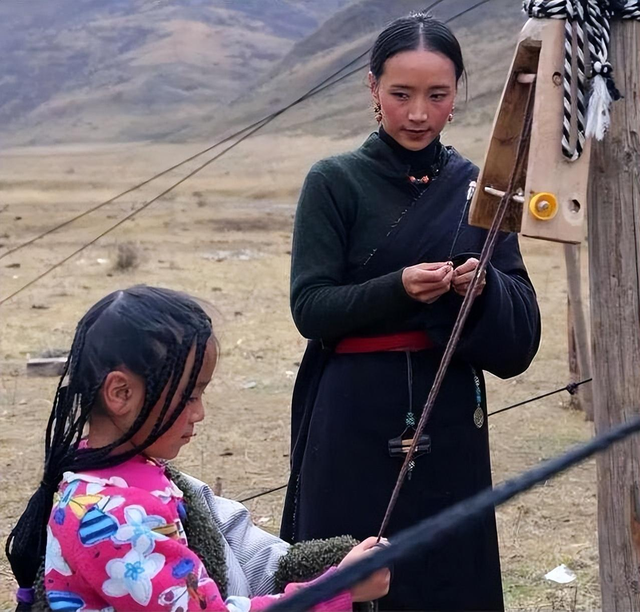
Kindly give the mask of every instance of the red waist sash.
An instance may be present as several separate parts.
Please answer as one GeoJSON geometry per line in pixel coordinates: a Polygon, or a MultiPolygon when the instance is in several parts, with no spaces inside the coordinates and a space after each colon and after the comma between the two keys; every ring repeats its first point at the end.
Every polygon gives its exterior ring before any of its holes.
{"type": "Polygon", "coordinates": [[[345,338],[339,342],[335,348],[335,353],[341,354],[364,353],[394,351],[409,351],[414,352],[432,348],[434,345],[426,333],[421,331],[412,331],[371,337],[351,337],[345,338]]]}

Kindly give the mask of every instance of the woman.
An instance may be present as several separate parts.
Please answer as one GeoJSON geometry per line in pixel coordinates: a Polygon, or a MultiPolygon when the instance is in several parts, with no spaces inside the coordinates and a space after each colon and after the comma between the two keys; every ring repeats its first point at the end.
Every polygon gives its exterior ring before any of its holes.
{"type": "MultiPolygon", "coordinates": [[[[312,167],[303,188],[295,221],[292,258],[291,303],[295,325],[310,341],[295,386],[292,413],[292,468],[281,534],[290,541],[344,534],[360,537],[378,531],[404,456],[402,440],[411,439],[463,298],[476,269],[487,231],[467,225],[470,188],[479,170],[455,150],[440,143],[440,133],[453,116],[456,93],[464,68],[459,42],[445,25],[421,12],[393,22],[379,36],[372,50],[369,79],[380,128],[357,151],[320,161],[312,167]]],[[[502,234],[421,441],[420,449],[401,494],[386,535],[392,534],[491,485],[491,476],[483,369],[505,379],[526,371],[538,348],[541,322],[534,292],[521,257],[516,235],[502,234]]],[[[390,593],[381,603],[382,610],[500,610],[503,606],[495,516],[491,511],[441,546],[396,566],[390,593]]]]}

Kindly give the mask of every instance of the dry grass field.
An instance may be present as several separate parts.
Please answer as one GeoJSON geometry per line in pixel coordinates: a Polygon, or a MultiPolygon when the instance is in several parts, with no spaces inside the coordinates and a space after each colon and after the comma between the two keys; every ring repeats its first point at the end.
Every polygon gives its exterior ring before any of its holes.
{"type": "MultiPolygon", "coordinates": [[[[332,138],[274,134],[253,139],[1,307],[0,372],[0,537],[3,542],[41,474],[43,431],[57,380],[25,377],[26,356],[69,347],[77,319],[94,302],[109,291],[137,283],[157,284],[184,290],[211,301],[220,313],[216,325],[222,348],[222,360],[206,400],[208,414],[195,440],[178,460],[179,467],[211,483],[221,478],[224,495],[237,498],[282,484],[287,479],[290,394],[304,344],[294,327],[288,309],[289,248],[296,195],[305,171],[316,158],[356,146],[362,137],[338,141],[332,138]],[[132,243],[140,262],[134,269],[117,270],[118,245],[132,243]]],[[[595,522],[595,466],[591,461],[498,509],[505,596],[510,609],[547,610],[589,610],[599,608],[595,522]],[[563,562],[578,574],[574,582],[564,587],[544,580],[544,574],[563,562]]],[[[35,148],[5,151],[0,160],[0,237],[2,252],[202,148],[200,144],[165,146],[136,144],[126,146],[35,148]]],[[[523,239],[523,251],[540,299],[544,325],[542,347],[530,370],[514,380],[489,380],[490,410],[567,384],[566,285],[561,246],[523,239]]],[[[566,393],[490,418],[495,479],[497,483],[589,437],[593,430],[580,413],[566,409],[566,393]]],[[[185,172],[181,170],[0,261],[0,295],[4,297],[144,202],[185,172]]],[[[283,495],[273,494],[249,503],[256,521],[266,529],[277,530],[283,495]]],[[[6,560],[0,555],[0,609],[11,605],[13,585],[6,560]]],[[[484,134],[465,133],[459,148],[468,143],[477,159],[484,134]]]]}
{"type": "MultiPolygon", "coordinates": [[[[214,138],[284,106],[365,50],[385,22],[408,11],[436,3],[436,16],[448,20],[470,5],[467,0],[433,3],[414,0],[336,0],[177,2],[61,0],[31,3],[29,13],[12,1],[0,5],[0,73],[0,130],[5,148],[0,153],[0,254],[207,147],[214,138]]],[[[297,196],[306,171],[319,158],[356,147],[373,127],[365,70],[291,110],[263,131],[0,307],[0,541],[4,541],[41,475],[43,435],[57,379],[26,377],[27,357],[69,348],[77,319],[97,300],[110,291],[138,283],[156,284],[187,291],[214,304],[222,356],[207,399],[207,418],[177,465],[209,483],[221,482],[224,495],[237,499],[286,483],[288,472],[290,394],[305,344],[290,319],[288,300],[291,229],[297,196]]],[[[509,610],[599,610],[595,464],[589,461],[497,510],[506,601],[509,610]],[[578,577],[566,587],[544,580],[544,574],[564,562],[578,577]]],[[[482,159],[494,111],[512,53],[515,36],[523,20],[519,1],[495,0],[451,23],[465,52],[469,80],[460,93],[456,121],[443,139],[479,163],[482,159]]],[[[566,279],[561,245],[524,239],[521,247],[538,293],[543,319],[542,347],[529,371],[513,380],[488,380],[490,411],[567,384],[566,279]]],[[[490,418],[494,479],[498,483],[592,436],[592,426],[571,409],[566,393],[490,418]]],[[[0,261],[0,300],[87,243],[203,162],[207,155],[0,261]]],[[[277,532],[283,496],[278,492],[247,503],[258,525],[277,532]]],[[[0,553],[0,610],[12,607],[14,585],[5,556],[0,553]]]]}

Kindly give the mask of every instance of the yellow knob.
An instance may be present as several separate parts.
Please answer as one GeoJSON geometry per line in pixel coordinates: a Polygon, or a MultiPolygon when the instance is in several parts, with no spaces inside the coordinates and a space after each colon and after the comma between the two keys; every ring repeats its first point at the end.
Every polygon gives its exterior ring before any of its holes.
{"type": "Polygon", "coordinates": [[[532,196],[529,202],[529,208],[530,212],[536,219],[544,221],[552,219],[557,214],[558,208],[558,202],[556,196],[550,193],[545,192],[541,192],[532,196]]]}

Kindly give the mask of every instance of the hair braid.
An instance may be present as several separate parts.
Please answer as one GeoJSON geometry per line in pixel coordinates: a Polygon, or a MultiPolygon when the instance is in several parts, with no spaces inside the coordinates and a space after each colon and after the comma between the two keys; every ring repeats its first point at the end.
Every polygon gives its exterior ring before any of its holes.
{"type": "MultiPolygon", "coordinates": [[[[8,537],[5,550],[18,584],[23,590],[33,587],[46,547],[46,527],[53,503],[53,495],[65,470],[81,471],[115,466],[142,452],[168,431],[183,411],[194,388],[204,360],[207,341],[213,337],[211,321],[199,304],[184,294],[160,288],[138,286],[108,295],[91,308],[79,322],[66,364],[56,391],[45,434],[45,457],[42,481],[28,502],[26,508],[8,537]],[[120,367],[125,367],[142,378],[146,384],[143,404],[132,426],[115,442],[100,448],[79,448],[83,433],[98,399],[101,388],[108,373],[120,367]],[[113,452],[132,439],[144,424],[166,389],[167,394],[158,417],[145,441],[123,452],[113,452]],[[168,414],[184,374],[189,353],[195,346],[195,356],[185,389],[176,407],[168,414]]],[[[18,609],[28,609],[30,605],[20,601],[18,609]]]]}

